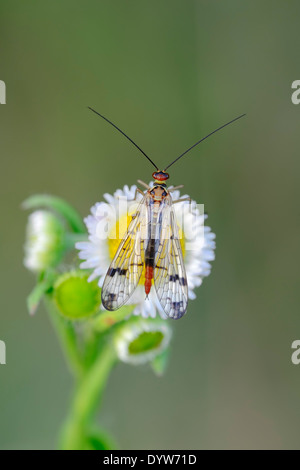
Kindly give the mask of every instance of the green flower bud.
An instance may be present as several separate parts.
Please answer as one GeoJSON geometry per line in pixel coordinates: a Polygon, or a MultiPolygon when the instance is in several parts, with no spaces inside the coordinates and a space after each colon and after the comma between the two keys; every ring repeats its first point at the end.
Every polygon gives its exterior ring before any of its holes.
{"type": "Polygon", "coordinates": [[[152,361],[155,357],[163,352],[169,345],[172,334],[171,328],[166,321],[159,319],[149,319],[135,318],[132,320],[128,320],[125,324],[118,328],[115,334],[114,339],[115,346],[119,359],[124,362],[136,365],[152,361]]]}
{"type": "Polygon", "coordinates": [[[24,265],[30,270],[36,272],[40,272],[59,263],[63,254],[65,245],[65,230],[61,221],[49,211],[39,210],[29,215],[26,233],[24,265]]]}
{"type": "Polygon", "coordinates": [[[101,290],[96,281],[88,282],[89,275],[81,271],[73,271],[61,275],[56,281],[54,285],[53,298],[60,313],[71,320],[80,320],[95,314],[99,310],[101,302],[101,290]]]}

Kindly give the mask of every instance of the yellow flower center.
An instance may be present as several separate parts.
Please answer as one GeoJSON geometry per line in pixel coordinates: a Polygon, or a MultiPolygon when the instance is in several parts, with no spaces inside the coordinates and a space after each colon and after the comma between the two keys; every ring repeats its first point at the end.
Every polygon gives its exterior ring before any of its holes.
{"type": "MultiPolygon", "coordinates": [[[[116,225],[112,227],[108,237],[108,244],[109,256],[112,261],[120,244],[127,230],[128,226],[132,219],[132,218],[129,214],[125,214],[116,221],[116,225]]],[[[184,259],[185,253],[185,241],[184,234],[181,228],[178,225],[178,231],[183,257],[184,259]]],[[[143,285],[145,282],[145,274],[144,269],[141,277],[139,283],[143,285]]]]}

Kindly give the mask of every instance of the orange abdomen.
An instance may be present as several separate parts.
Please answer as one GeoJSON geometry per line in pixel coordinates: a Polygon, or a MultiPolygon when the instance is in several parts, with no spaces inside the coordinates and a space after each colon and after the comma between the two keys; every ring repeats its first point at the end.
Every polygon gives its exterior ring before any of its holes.
{"type": "Polygon", "coordinates": [[[152,284],[153,272],[153,267],[151,266],[146,266],[145,271],[145,292],[147,296],[150,292],[152,284]]]}

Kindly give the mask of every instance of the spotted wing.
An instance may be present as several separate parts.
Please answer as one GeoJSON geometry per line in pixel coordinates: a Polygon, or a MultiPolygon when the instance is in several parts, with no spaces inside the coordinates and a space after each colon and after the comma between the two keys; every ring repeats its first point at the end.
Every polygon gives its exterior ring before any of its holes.
{"type": "Polygon", "coordinates": [[[172,204],[171,196],[169,194],[164,200],[164,206],[161,212],[161,223],[160,240],[155,259],[154,278],[154,283],[158,299],[166,315],[174,319],[179,319],[185,314],[188,302],[188,293],[187,280],[180,241],[178,233],[178,229],[172,204]]]}
{"type": "Polygon", "coordinates": [[[126,303],[134,291],[142,274],[144,262],[144,246],[146,242],[148,221],[149,197],[147,193],[139,205],[135,214],[128,227],[126,234],[121,242],[105,277],[102,289],[102,304],[108,310],[116,310],[126,303]]]}

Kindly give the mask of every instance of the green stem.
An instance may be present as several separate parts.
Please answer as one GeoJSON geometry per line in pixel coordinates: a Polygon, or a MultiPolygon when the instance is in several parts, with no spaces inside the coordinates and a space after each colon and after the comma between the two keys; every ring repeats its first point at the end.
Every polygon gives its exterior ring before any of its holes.
{"type": "Polygon", "coordinates": [[[88,429],[92,417],[98,405],[106,384],[110,372],[116,362],[116,356],[114,348],[111,342],[107,341],[103,346],[99,355],[92,366],[87,370],[82,378],[78,383],[72,403],[70,412],[62,433],[61,446],[62,450],[74,450],[84,448],[88,429]]]}
{"type": "MultiPolygon", "coordinates": [[[[54,327],[60,339],[61,345],[67,362],[75,378],[75,390],[69,414],[62,431],[61,442],[61,449],[66,450],[75,450],[88,448],[89,443],[89,439],[93,433],[92,420],[94,414],[97,408],[108,379],[110,373],[117,360],[115,349],[110,338],[106,338],[104,334],[98,335],[97,347],[98,352],[93,362],[88,361],[88,367],[86,364],[85,355],[80,353],[78,349],[79,345],[73,323],[68,321],[60,315],[50,295],[45,296],[45,303],[54,327]]],[[[85,354],[87,345],[85,344],[85,354]]],[[[93,350],[95,345],[91,345],[93,350]]]]}
{"type": "Polygon", "coordinates": [[[63,318],[57,311],[53,302],[49,296],[45,298],[45,302],[50,318],[55,329],[59,337],[61,346],[67,363],[72,374],[77,378],[82,376],[84,367],[80,356],[78,351],[78,347],[76,335],[73,324],[69,321],[63,318]]]}
{"type": "Polygon", "coordinates": [[[38,194],[29,197],[23,202],[22,207],[25,209],[36,209],[42,206],[53,210],[59,213],[66,219],[74,233],[86,233],[86,229],[81,217],[75,209],[65,201],[59,197],[48,195],[38,194]]]}

